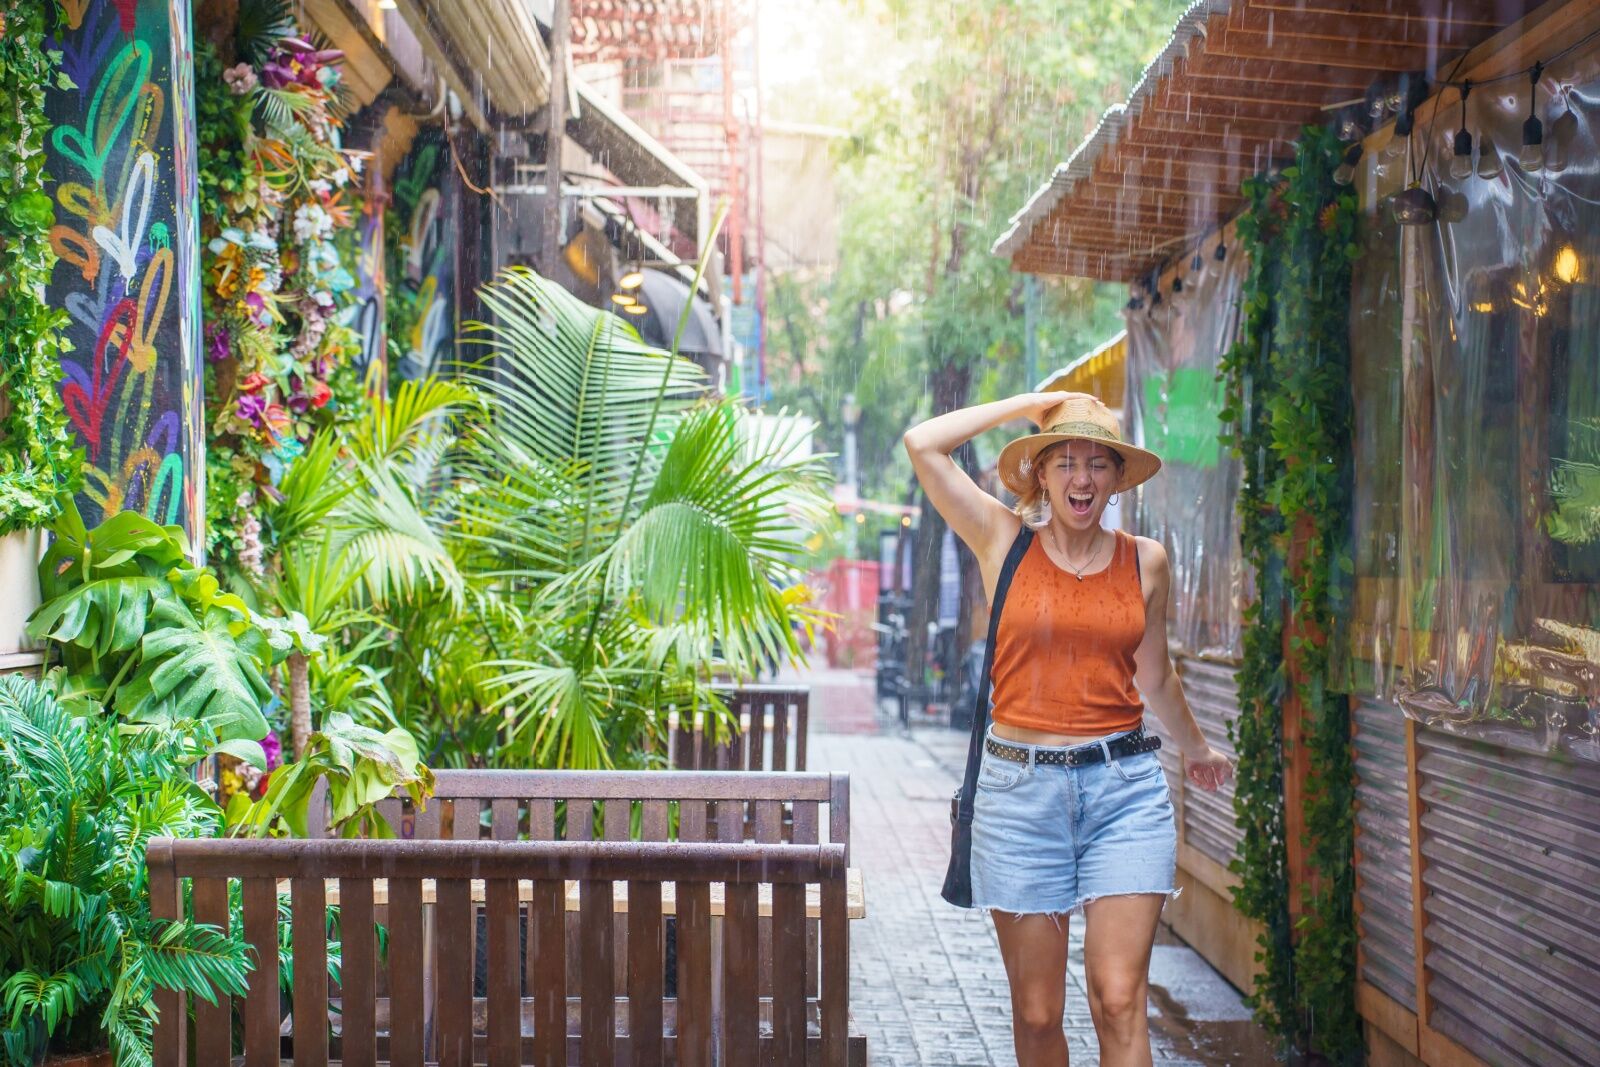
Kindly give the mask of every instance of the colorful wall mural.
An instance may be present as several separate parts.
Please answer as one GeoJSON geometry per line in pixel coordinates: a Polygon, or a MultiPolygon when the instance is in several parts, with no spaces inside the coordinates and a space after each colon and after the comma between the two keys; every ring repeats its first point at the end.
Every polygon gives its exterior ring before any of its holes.
{"type": "Polygon", "coordinates": [[[391,188],[392,200],[385,226],[391,255],[388,267],[388,330],[391,352],[395,357],[391,371],[401,379],[417,379],[444,367],[454,356],[456,327],[455,266],[456,220],[460,215],[455,182],[447,181],[450,149],[437,129],[424,130],[397,169],[391,188]]]}
{"type": "Polygon", "coordinates": [[[60,258],[48,289],[51,302],[69,312],[68,337],[73,349],[63,357],[61,393],[71,424],[86,449],[85,485],[77,502],[90,525],[122,510],[136,510],[163,524],[182,523],[198,546],[204,488],[198,336],[199,328],[192,64],[188,4],[180,0],[61,0],[62,29],[49,46],[60,51],[65,80],[50,90],[46,108],[54,127],[46,145],[56,214],[50,240],[60,258]]]}

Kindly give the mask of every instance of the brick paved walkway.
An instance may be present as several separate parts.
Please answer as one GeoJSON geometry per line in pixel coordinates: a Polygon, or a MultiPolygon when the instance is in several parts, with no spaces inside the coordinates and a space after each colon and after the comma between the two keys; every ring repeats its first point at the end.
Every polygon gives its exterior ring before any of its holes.
{"type": "MultiPolygon", "coordinates": [[[[810,769],[850,772],[853,864],[863,868],[869,914],[852,926],[851,1009],[858,1028],[868,1036],[870,1062],[876,1067],[1014,1065],[1006,981],[992,927],[984,916],[948,906],[938,896],[948,852],[948,802],[964,761],[964,737],[941,727],[918,727],[909,738],[873,707],[870,673],[816,671],[784,678],[813,686],[810,769]]],[[[1151,1025],[1157,1065],[1266,1065],[1274,1062],[1265,1035],[1252,1024],[1238,994],[1195,953],[1163,930],[1152,961],[1151,1025]]],[[[1082,962],[1082,919],[1071,926],[1066,1027],[1073,1065],[1098,1064],[1098,1053],[1085,992],[1082,962]]]]}

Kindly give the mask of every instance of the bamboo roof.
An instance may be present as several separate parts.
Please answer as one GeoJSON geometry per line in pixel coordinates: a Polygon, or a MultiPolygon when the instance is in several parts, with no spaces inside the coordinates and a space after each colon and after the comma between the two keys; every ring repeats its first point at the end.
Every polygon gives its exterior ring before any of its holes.
{"type": "Polygon", "coordinates": [[[1108,109],[1095,129],[1014,217],[992,250],[1019,271],[1131,282],[1219,228],[1241,208],[1240,182],[1290,159],[1301,127],[1330,121],[1331,110],[1361,99],[1375,79],[1402,72],[1421,71],[1433,77],[1456,58],[1523,17],[1533,0],[1198,0],[1180,17],[1166,46],[1144,72],[1126,102],[1108,109]]]}

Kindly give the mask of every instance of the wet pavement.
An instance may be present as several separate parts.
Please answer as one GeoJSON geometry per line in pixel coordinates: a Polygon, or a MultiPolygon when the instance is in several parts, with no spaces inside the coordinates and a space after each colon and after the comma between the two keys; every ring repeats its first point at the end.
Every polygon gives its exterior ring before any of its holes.
{"type": "MultiPolygon", "coordinates": [[[[1007,986],[992,925],[983,915],[947,906],[938,895],[949,848],[948,806],[965,758],[965,736],[933,722],[914,721],[909,733],[874,704],[871,672],[814,670],[780,679],[812,687],[810,769],[850,772],[852,864],[864,870],[868,916],[852,924],[851,1010],[857,1029],[868,1036],[869,1060],[875,1067],[1013,1065],[1007,986]]],[[[1162,927],[1152,958],[1149,1016],[1155,1064],[1261,1067],[1275,1062],[1267,1035],[1253,1023],[1239,993],[1191,949],[1162,927]]],[[[1081,917],[1071,923],[1065,1026],[1073,1065],[1098,1064],[1099,1058],[1084,986],[1081,917]]]]}

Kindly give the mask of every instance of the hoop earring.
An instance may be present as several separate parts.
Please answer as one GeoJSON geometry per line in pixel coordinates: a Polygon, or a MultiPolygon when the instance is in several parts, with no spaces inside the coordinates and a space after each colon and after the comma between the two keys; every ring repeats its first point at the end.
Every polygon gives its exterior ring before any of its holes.
{"type": "Polygon", "coordinates": [[[1114,492],[1108,500],[1108,505],[1114,505],[1118,504],[1120,498],[1119,494],[1114,492]]]}

